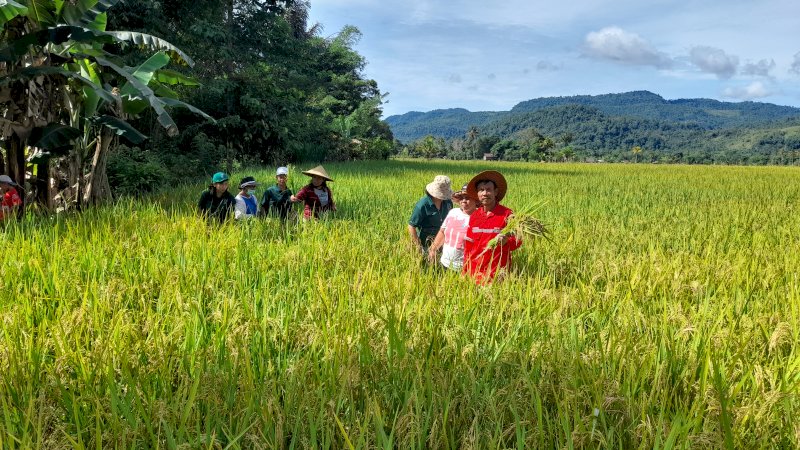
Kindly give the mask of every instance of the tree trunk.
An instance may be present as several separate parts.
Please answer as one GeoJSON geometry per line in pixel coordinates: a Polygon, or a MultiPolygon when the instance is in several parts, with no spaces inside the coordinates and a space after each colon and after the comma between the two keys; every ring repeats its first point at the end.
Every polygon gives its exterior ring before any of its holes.
{"type": "Polygon", "coordinates": [[[108,157],[115,132],[104,126],[97,139],[96,147],[88,180],[84,200],[88,204],[98,204],[112,199],[112,196],[106,169],[108,157]]]}
{"type": "Polygon", "coordinates": [[[45,158],[37,167],[37,175],[35,183],[36,185],[36,199],[39,204],[43,206],[46,210],[50,210],[52,206],[51,183],[51,169],[50,158],[45,158]]]}
{"type": "Polygon", "coordinates": [[[69,203],[74,200],[76,210],[80,211],[83,203],[83,185],[84,181],[83,160],[83,153],[84,149],[82,144],[76,144],[73,148],[73,153],[69,160],[69,186],[71,191],[71,195],[69,199],[65,199],[65,207],[69,208],[69,203]],[[74,186],[74,191],[71,190],[74,186]]]}
{"type": "MultiPolygon", "coordinates": [[[[0,174],[4,174],[6,173],[5,166],[5,161],[4,156],[2,152],[0,152],[0,174]]],[[[3,144],[3,148],[6,149],[9,145],[8,140],[5,140],[3,144]]]]}

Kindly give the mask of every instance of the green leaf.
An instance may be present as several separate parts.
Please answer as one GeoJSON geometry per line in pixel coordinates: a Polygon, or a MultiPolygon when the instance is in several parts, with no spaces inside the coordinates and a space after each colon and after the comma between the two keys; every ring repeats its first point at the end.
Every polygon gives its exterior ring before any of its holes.
{"type": "Polygon", "coordinates": [[[108,10],[121,0],[73,0],[75,1],[65,3],[61,11],[61,15],[64,21],[72,25],[81,26],[96,30],[104,31],[107,20],[104,16],[108,10]]]}
{"type": "Polygon", "coordinates": [[[108,115],[104,115],[92,120],[93,123],[99,126],[104,126],[114,131],[117,135],[125,138],[134,144],[139,144],[145,141],[147,137],[132,126],[127,122],[117,117],[108,115]]]}
{"type": "Polygon", "coordinates": [[[178,93],[166,86],[158,82],[159,81],[152,80],[149,85],[153,90],[155,94],[159,97],[163,97],[176,99],[179,98],[178,93]]]}
{"type": "MultiPolygon", "coordinates": [[[[160,69],[169,63],[170,59],[164,52],[158,52],[130,73],[144,85],[149,85],[156,70],[160,69]]],[[[130,114],[137,115],[147,108],[148,103],[138,98],[139,92],[129,81],[122,86],[120,90],[122,96],[129,99],[125,105],[125,111],[130,114]]]]}
{"type": "Polygon", "coordinates": [[[4,26],[8,22],[16,17],[20,15],[24,15],[28,13],[28,8],[24,5],[12,0],[0,0],[0,26],[4,26]]]}
{"type": "Polygon", "coordinates": [[[28,13],[25,15],[35,23],[43,27],[55,25],[56,22],[54,12],[55,14],[55,6],[54,2],[47,0],[27,0],[28,13]]]}
{"type": "Polygon", "coordinates": [[[168,106],[173,107],[180,107],[185,108],[192,112],[201,116],[212,122],[216,123],[216,120],[205,112],[194,106],[176,99],[168,98],[160,98],[161,101],[168,106]]]}
{"type": "Polygon", "coordinates": [[[180,49],[167,41],[154,36],[142,33],[127,31],[109,31],[104,34],[112,36],[120,41],[132,43],[146,48],[170,52],[173,56],[176,56],[190,66],[194,66],[194,61],[180,49]]]}
{"type": "Polygon", "coordinates": [[[94,21],[86,25],[87,28],[99,31],[105,31],[107,27],[108,17],[107,13],[102,13],[97,16],[94,21]]]}
{"type": "MultiPolygon", "coordinates": [[[[143,83],[146,85],[150,83],[156,71],[169,64],[170,59],[165,52],[160,51],[154,54],[134,70],[133,75],[143,83]]],[[[122,90],[124,91],[124,86],[122,90]]]]}
{"type": "MultiPolygon", "coordinates": [[[[96,58],[99,65],[110,68],[127,80],[144,100],[146,100],[156,113],[158,122],[165,128],[169,136],[175,136],[178,132],[177,126],[174,121],[164,108],[164,101],[155,96],[154,92],[131,73],[122,68],[110,61],[104,58],[96,58]]],[[[122,102],[127,103],[124,98],[122,102]]]]}
{"type": "Polygon", "coordinates": [[[60,27],[49,28],[26,34],[14,40],[7,46],[0,50],[0,62],[13,62],[28,54],[33,46],[44,46],[49,44],[60,45],[69,42],[97,44],[105,44],[115,42],[115,37],[79,27],[71,26],[58,26],[60,27]]]}
{"type": "Polygon", "coordinates": [[[155,72],[155,80],[161,83],[169,85],[200,86],[201,84],[193,77],[189,76],[177,71],[166,69],[162,69],[155,72]]]}
{"type": "Polygon", "coordinates": [[[34,128],[29,139],[31,146],[50,151],[54,153],[61,149],[68,149],[72,147],[73,141],[82,135],[81,131],[75,128],[61,124],[54,123],[43,127],[34,128]]]}
{"type": "Polygon", "coordinates": [[[40,66],[38,67],[28,67],[18,70],[0,78],[0,87],[5,86],[15,81],[22,80],[28,80],[40,76],[51,76],[58,75],[79,81],[86,87],[90,88],[101,98],[109,102],[114,102],[115,100],[113,96],[102,88],[78,73],[60,67],[40,66]]]}
{"type": "MultiPolygon", "coordinates": [[[[84,115],[87,117],[92,117],[96,114],[100,100],[100,97],[90,88],[85,86],[83,87],[84,101],[84,115]]],[[[97,72],[95,69],[96,65],[92,61],[85,59],[79,62],[80,71],[82,76],[90,80],[97,85],[101,85],[101,81],[97,72]]]]}

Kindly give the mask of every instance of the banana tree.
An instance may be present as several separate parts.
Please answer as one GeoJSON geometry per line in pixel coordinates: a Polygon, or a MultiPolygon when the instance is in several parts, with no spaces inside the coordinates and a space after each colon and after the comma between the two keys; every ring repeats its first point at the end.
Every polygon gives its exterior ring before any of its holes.
{"type": "Polygon", "coordinates": [[[177,126],[167,111],[167,107],[182,106],[208,118],[204,113],[180,101],[165,84],[192,84],[193,80],[176,72],[163,69],[170,61],[189,66],[193,65],[191,58],[170,43],[151,35],[124,31],[106,31],[106,11],[120,0],[32,0],[22,1],[0,0],[0,23],[3,27],[0,52],[0,128],[7,152],[9,171],[18,183],[24,184],[26,162],[24,157],[26,146],[35,147],[39,155],[69,145],[70,141],[30,141],[34,131],[55,124],[69,126],[80,133],[60,133],[56,135],[72,141],[75,153],[79,199],[96,202],[109,198],[110,194],[105,177],[105,162],[113,139],[122,136],[139,143],[145,137],[126,122],[126,118],[149,108],[155,111],[159,122],[171,136],[178,133],[177,126]],[[125,67],[118,57],[105,50],[109,44],[120,46],[134,46],[159,52],[137,68],[125,67]],[[83,165],[81,154],[90,144],[95,147],[86,195],[80,196],[83,165]],[[103,87],[115,79],[125,84],[122,88],[112,93],[103,87]]]}

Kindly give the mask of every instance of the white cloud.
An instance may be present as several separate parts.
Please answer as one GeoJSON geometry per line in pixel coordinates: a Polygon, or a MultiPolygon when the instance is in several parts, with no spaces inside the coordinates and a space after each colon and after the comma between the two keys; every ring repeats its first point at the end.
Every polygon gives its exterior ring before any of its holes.
{"type": "Polygon", "coordinates": [[[690,54],[690,61],[704,72],[715,74],[720,78],[725,79],[731,78],[738,71],[739,59],[736,55],[729,55],[722,50],[717,48],[706,46],[696,46],[691,49],[690,54]]]}
{"type": "Polygon", "coordinates": [[[605,59],[620,63],[635,65],[652,66],[661,69],[669,68],[672,64],[672,60],[664,53],[656,50],[646,41],[636,34],[628,32],[618,27],[607,27],[595,32],[589,32],[584,41],[585,52],[587,55],[601,59],[605,59]]]}
{"type": "Polygon", "coordinates": [[[770,71],[774,69],[776,65],[775,61],[773,59],[767,60],[768,59],[763,59],[755,63],[749,63],[744,65],[741,72],[744,75],[770,77],[770,71]]]}
{"type": "Polygon", "coordinates": [[[741,100],[749,100],[771,96],[775,93],[760,81],[756,81],[746,86],[728,87],[723,92],[723,96],[741,100]]]}
{"type": "Polygon", "coordinates": [[[795,74],[800,75],[800,52],[798,52],[794,55],[794,59],[792,63],[789,71],[795,74]]]}

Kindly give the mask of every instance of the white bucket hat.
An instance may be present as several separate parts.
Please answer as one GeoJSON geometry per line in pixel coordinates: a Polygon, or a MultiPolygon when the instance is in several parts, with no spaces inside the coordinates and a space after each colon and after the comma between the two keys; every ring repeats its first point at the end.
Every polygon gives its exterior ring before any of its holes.
{"type": "Polygon", "coordinates": [[[451,182],[450,178],[444,175],[437,175],[432,182],[426,185],[426,191],[432,196],[438,199],[445,200],[449,200],[453,194],[451,187],[451,182]]]}

